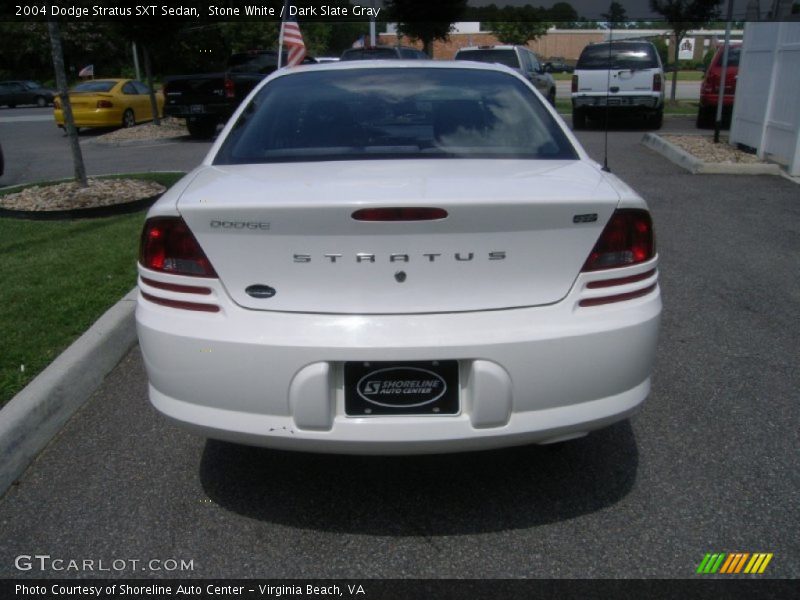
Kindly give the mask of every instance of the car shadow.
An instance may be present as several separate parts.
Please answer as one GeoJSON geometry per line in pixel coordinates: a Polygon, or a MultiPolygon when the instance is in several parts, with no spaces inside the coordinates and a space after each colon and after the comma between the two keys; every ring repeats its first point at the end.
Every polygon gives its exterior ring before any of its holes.
{"type": "Polygon", "coordinates": [[[330,455],[285,452],[208,440],[200,464],[200,479],[207,496],[221,507],[247,517],[293,527],[343,533],[402,536],[427,536],[472,534],[524,528],[561,521],[597,511],[622,500],[634,486],[638,463],[637,443],[629,421],[624,421],[578,440],[551,446],[526,446],[500,450],[442,455],[391,457],[330,455]]]}
{"type": "MultiPolygon", "coordinates": [[[[637,115],[609,115],[607,125],[609,131],[658,131],[647,119],[637,115]]],[[[585,130],[590,131],[604,131],[606,128],[606,121],[604,117],[600,117],[596,119],[588,119],[585,130]]]]}

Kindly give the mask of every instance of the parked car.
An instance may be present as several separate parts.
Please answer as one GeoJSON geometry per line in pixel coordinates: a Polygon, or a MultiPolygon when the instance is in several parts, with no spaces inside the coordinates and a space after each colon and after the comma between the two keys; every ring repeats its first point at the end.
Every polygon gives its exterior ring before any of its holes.
{"type": "Polygon", "coordinates": [[[645,41],[614,41],[589,44],[584,48],[576,65],[572,80],[572,120],[574,129],[584,129],[587,119],[601,119],[607,110],[613,113],[641,116],[648,120],[651,127],[659,129],[663,122],[664,100],[664,72],[659,54],[652,43],[645,41]]]}
{"type": "Polygon", "coordinates": [[[421,60],[430,60],[430,57],[425,53],[412,47],[400,46],[368,46],[364,47],[347,49],[341,54],[340,61],[363,60],[390,59],[421,60]]]}
{"type": "Polygon", "coordinates": [[[551,105],[555,105],[556,91],[556,85],[551,75],[545,71],[536,54],[523,46],[497,45],[495,46],[481,46],[465,47],[458,50],[455,55],[454,60],[465,60],[481,62],[502,64],[518,71],[535,86],[538,91],[549,101],[551,105]]]}
{"type": "MultiPolygon", "coordinates": [[[[242,101],[259,82],[277,69],[278,55],[276,50],[254,50],[242,53],[234,53],[228,58],[225,71],[217,73],[183,75],[166,78],[164,83],[165,113],[172,117],[185,119],[188,131],[191,136],[198,139],[208,139],[214,136],[219,124],[226,121],[242,101]]],[[[303,63],[308,64],[317,62],[313,57],[305,56],[303,63]]],[[[286,64],[287,53],[283,51],[282,64],[286,64]]]]}
{"type": "Polygon", "coordinates": [[[547,73],[572,73],[574,70],[574,66],[567,63],[563,57],[554,57],[544,63],[544,68],[547,73]]]}
{"type": "MultiPolygon", "coordinates": [[[[714,125],[719,95],[719,88],[722,72],[722,63],[724,46],[720,45],[717,49],[706,71],[701,85],[699,105],[696,124],[698,128],[710,127],[714,125]]],[[[723,98],[723,118],[729,120],[733,110],[741,49],[741,43],[730,43],[724,93],[723,98]]]]}
{"type": "Polygon", "coordinates": [[[280,70],[269,76],[231,117],[205,161],[161,197],[148,213],[141,239],[136,319],[152,404],[174,422],[211,438],[296,450],[355,453],[426,453],[565,441],[629,416],[648,395],[661,307],[652,221],[644,200],[612,174],[602,171],[531,84],[504,66],[452,61],[353,61],[280,70]]]}
{"type": "Polygon", "coordinates": [[[55,92],[51,89],[42,87],[39,83],[33,81],[21,80],[0,82],[0,106],[7,105],[10,109],[20,105],[36,105],[42,107],[52,104],[55,92]]]}
{"type": "MultiPolygon", "coordinates": [[[[144,84],[138,81],[127,79],[100,79],[86,81],[76,85],[69,91],[69,98],[76,127],[131,127],[141,122],[153,120],[153,115],[150,97],[150,89],[144,84]]],[[[56,123],[59,127],[64,127],[64,117],[60,99],[56,98],[54,105],[54,115],[56,123]]],[[[160,92],[156,92],[157,108],[160,116],[163,112],[164,98],[160,92]]]]}

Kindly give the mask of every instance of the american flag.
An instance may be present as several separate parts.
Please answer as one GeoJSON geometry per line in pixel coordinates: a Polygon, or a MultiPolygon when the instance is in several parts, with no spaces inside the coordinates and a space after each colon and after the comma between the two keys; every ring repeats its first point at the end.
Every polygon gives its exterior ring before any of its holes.
{"type": "Polygon", "coordinates": [[[281,36],[285,45],[288,49],[287,66],[291,67],[300,64],[306,55],[306,50],[302,35],[295,17],[287,15],[282,24],[281,36]]]}

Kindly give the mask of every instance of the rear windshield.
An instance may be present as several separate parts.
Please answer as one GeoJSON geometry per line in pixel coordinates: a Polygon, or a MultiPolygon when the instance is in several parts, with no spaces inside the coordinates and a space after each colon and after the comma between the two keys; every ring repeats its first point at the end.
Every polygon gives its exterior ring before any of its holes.
{"type": "Polygon", "coordinates": [[[514,49],[501,49],[503,50],[489,49],[482,50],[462,50],[457,53],[455,60],[465,60],[488,63],[497,63],[514,68],[519,69],[520,66],[517,54],[514,49]]]}
{"type": "MultiPolygon", "coordinates": [[[[727,63],[729,67],[738,67],[740,58],[741,50],[741,46],[730,46],[728,52],[728,63],[727,63]]],[[[723,51],[721,48],[718,53],[716,61],[715,61],[717,66],[721,67],[723,60],[723,51]]]]}
{"type": "Polygon", "coordinates": [[[366,49],[355,49],[347,50],[341,55],[341,60],[346,61],[351,60],[374,59],[398,59],[398,52],[393,48],[368,48],[366,49]]]}
{"type": "Polygon", "coordinates": [[[71,91],[78,92],[108,92],[119,82],[111,81],[95,81],[89,81],[81,83],[75,86],[71,91]]]}
{"type": "Polygon", "coordinates": [[[292,161],[349,160],[404,158],[490,158],[577,159],[575,151],[560,127],[532,91],[522,82],[510,74],[469,69],[384,69],[376,68],[299,73],[277,78],[260,90],[239,118],[214,159],[215,164],[241,164],[292,161]]]}
{"type": "Polygon", "coordinates": [[[606,43],[595,44],[585,47],[581,54],[575,69],[587,70],[598,69],[647,69],[659,67],[657,53],[653,45],[648,43],[636,44],[611,42],[610,44],[606,43]]]}
{"type": "Polygon", "coordinates": [[[252,73],[261,73],[274,71],[277,67],[277,53],[270,53],[268,54],[235,54],[230,57],[228,61],[228,68],[231,72],[252,73]]]}

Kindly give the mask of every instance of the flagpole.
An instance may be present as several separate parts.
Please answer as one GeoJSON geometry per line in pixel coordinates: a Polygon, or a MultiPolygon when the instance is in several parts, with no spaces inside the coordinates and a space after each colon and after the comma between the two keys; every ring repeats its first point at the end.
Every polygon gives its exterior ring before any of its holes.
{"type": "Polygon", "coordinates": [[[284,22],[288,13],[288,0],[285,0],[282,15],[279,34],[278,47],[277,69],[281,69],[282,65],[282,55],[284,36],[284,22]]]}

